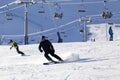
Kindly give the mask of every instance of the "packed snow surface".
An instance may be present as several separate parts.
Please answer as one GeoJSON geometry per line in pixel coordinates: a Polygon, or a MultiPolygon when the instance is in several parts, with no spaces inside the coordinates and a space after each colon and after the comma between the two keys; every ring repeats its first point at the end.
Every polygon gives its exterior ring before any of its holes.
{"type": "MultiPolygon", "coordinates": [[[[38,45],[40,44],[25,45],[21,45],[19,46],[21,51],[22,51],[28,56],[22,56],[18,54],[17,53],[15,49],[10,50],[10,45],[1,45],[0,48],[0,80],[119,80],[120,78],[120,42],[118,41],[105,41],[103,42],[83,42],[63,43],[53,43],[53,45],[56,51],[56,54],[60,56],[64,61],[63,63],[57,64],[47,65],[43,65],[44,62],[48,62],[47,61],[44,56],[44,53],[40,53],[38,49],[38,45]]],[[[52,58],[55,60],[57,59],[52,58]]]]}

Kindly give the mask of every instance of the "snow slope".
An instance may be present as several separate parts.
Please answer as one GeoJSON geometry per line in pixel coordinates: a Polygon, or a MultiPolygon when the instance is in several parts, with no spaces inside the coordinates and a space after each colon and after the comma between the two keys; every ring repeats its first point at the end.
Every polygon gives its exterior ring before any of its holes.
{"type": "MultiPolygon", "coordinates": [[[[74,23],[76,24],[69,25],[66,27],[60,30],[60,31],[66,34],[62,34],[62,37],[64,37],[65,42],[74,41],[70,43],[53,43],[54,46],[57,54],[61,57],[62,57],[65,62],[60,64],[51,65],[47,66],[41,64],[48,61],[44,58],[44,53],[40,53],[38,49],[38,44],[24,45],[20,45],[20,50],[24,52],[24,53],[29,56],[25,56],[23,57],[18,54],[17,53],[15,49],[10,50],[10,45],[0,45],[0,80],[119,80],[120,78],[120,53],[119,55],[120,50],[120,46],[119,27],[115,27],[113,24],[112,26],[114,34],[114,41],[109,42],[105,40],[109,38],[109,37],[108,33],[106,36],[106,33],[109,27],[109,25],[108,25],[106,30],[106,24],[90,25],[87,26],[88,30],[88,42],[74,42],[77,41],[81,41],[83,37],[79,31],[83,25],[83,23],[74,23]],[[96,40],[95,42],[91,42],[92,37],[93,38],[97,39],[96,40]]],[[[12,21],[6,21],[6,20],[3,15],[5,14],[0,15],[1,20],[0,21],[0,30],[3,30],[0,35],[5,35],[5,33],[10,37],[6,38],[6,36],[2,36],[2,41],[4,41],[7,43],[6,39],[12,38],[17,36],[9,36],[11,34],[20,35],[18,34],[23,34],[23,23],[23,17],[24,19],[22,12],[23,8],[19,10],[18,10],[12,13],[16,14],[18,14],[14,16],[12,21]],[[20,26],[19,28],[15,26],[20,26]]],[[[37,16],[32,14],[37,13],[35,12],[30,14],[29,13],[30,21],[30,26],[34,26],[34,29],[33,27],[29,27],[31,31],[29,32],[36,32],[40,30],[41,30],[41,25],[45,30],[49,30],[42,26],[49,26],[48,27],[49,29],[54,28],[56,29],[56,25],[51,27],[51,25],[54,25],[51,16],[47,16],[51,14],[49,13],[45,14],[45,16],[39,17],[42,15],[37,16]],[[48,21],[50,24],[46,24],[44,20],[44,19],[48,21]],[[32,16],[36,18],[34,20],[32,16]],[[40,24],[38,24],[39,20],[40,20],[40,24]],[[44,24],[42,25],[41,24],[42,22],[44,24]]],[[[76,11],[76,7],[80,7],[80,5],[76,6],[77,5],[70,7],[70,5],[68,6],[63,8],[64,10],[65,16],[62,21],[57,20],[59,25],[72,21],[79,17],[81,15],[73,15],[77,13],[76,11]],[[71,12],[73,12],[68,15],[68,11],[72,11],[70,10],[75,10],[71,12]]],[[[97,6],[102,6],[98,9],[95,9],[97,8],[93,6],[85,8],[87,9],[89,14],[92,15],[91,10],[94,12],[101,13],[103,5],[98,5],[97,3],[97,6]],[[98,10],[98,12],[97,11],[93,10],[98,10]]],[[[57,32],[57,30],[46,34],[50,40],[54,39],[53,42],[56,42],[56,38],[53,34],[57,32]]],[[[113,7],[111,6],[119,6],[119,0],[118,3],[114,3],[110,4],[111,9],[119,12],[119,8],[113,7]]],[[[35,38],[36,36],[32,36],[31,40],[39,42],[40,35],[37,35],[37,39],[35,38]]],[[[97,23],[99,23],[99,19],[95,20],[93,20],[97,23]]],[[[15,39],[18,42],[23,40],[20,39],[15,39]]],[[[114,20],[110,20],[110,22],[114,22],[114,20]]],[[[119,23],[118,17],[117,15],[117,20],[119,23]]],[[[3,3],[7,1],[3,1],[2,1],[3,3]]],[[[10,2],[12,1],[8,0],[10,2]]],[[[34,9],[29,9],[32,10],[34,9]]]]}
{"type": "Polygon", "coordinates": [[[65,63],[64,63],[52,65],[45,66],[47,65],[42,65],[43,62],[47,62],[47,61],[44,57],[42,52],[41,54],[38,50],[38,44],[28,45],[20,45],[20,49],[21,51],[30,56],[25,56],[23,57],[16,53],[15,49],[9,50],[10,46],[2,45],[0,47],[0,79],[3,80],[119,80],[120,78],[120,53],[119,55],[120,49],[120,42],[118,41],[111,42],[107,41],[103,41],[105,42],[91,42],[81,43],[77,42],[69,43],[55,43],[53,44],[55,48],[57,54],[65,60],[65,63]]]}
{"type": "Polygon", "coordinates": [[[109,33],[107,32],[109,32],[109,28],[111,25],[113,32],[114,36],[113,34],[114,40],[115,41],[120,41],[120,35],[119,37],[120,29],[120,24],[111,24],[113,25],[109,24],[103,23],[105,24],[92,24],[87,26],[88,30],[89,29],[87,33],[88,34],[87,37],[88,41],[91,41],[91,39],[96,39],[94,40],[99,42],[102,41],[108,41],[110,36],[109,37],[109,33]]]}

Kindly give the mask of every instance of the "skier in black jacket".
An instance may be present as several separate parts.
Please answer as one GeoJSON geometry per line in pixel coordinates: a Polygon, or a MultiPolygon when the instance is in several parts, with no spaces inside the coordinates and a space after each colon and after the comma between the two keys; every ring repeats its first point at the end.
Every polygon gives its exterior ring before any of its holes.
{"type": "Polygon", "coordinates": [[[42,36],[41,41],[39,45],[39,49],[41,53],[42,52],[44,51],[45,52],[44,56],[46,57],[48,61],[52,62],[56,62],[53,60],[51,59],[53,58],[50,58],[49,54],[54,57],[60,61],[63,61],[59,56],[55,54],[55,51],[52,44],[49,40],[46,40],[45,36],[42,36]]]}

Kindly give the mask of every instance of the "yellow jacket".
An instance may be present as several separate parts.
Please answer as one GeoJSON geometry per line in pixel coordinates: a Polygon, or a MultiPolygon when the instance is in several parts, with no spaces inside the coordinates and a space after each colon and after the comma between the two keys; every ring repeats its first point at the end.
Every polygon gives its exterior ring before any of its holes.
{"type": "Polygon", "coordinates": [[[13,41],[9,43],[12,45],[11,48],[14,48],[12,47],[17,48],[18,47],[17,43],[13,41]]]}

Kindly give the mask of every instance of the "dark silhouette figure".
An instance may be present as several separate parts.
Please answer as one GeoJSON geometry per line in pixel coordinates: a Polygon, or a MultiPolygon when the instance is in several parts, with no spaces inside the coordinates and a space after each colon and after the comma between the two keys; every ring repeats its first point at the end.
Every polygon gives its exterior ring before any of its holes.
{"type": "Polygon", "coordinates": [[[110,36],[109,41],[113,41],[113,32],[112,27],[109,27],[109,34],[110,36]]]}
{"type": "Polygon", "coordinates": [[[40,52],[43,52],[44,50],[45,54],[44,55],[48,61],[52,62],[56,62],[53,60],[52,59],[49,55],[49,54],[54,57],[60,61],[63,61],[59,56],[55,54],[55,51],[52,44],[49,40],[46,40],[45,36],[42,36],[41,41],[39,45],[39,48],[40,52]]]}

